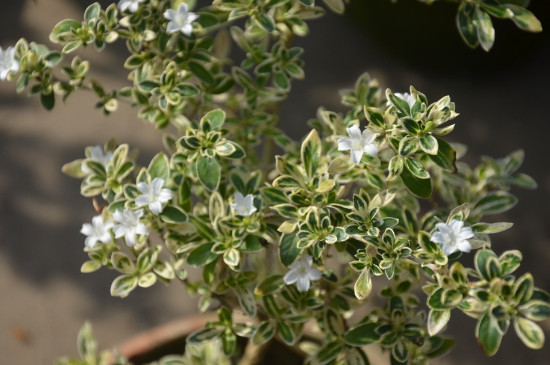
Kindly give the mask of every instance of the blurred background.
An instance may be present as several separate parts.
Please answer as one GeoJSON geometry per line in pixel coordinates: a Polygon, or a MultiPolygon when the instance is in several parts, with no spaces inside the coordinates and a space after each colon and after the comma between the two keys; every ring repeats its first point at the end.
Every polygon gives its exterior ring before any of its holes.
{"type": "MultiPolygon", "coordinates": [[[[292,93],[282,107],[282,126],[297,139],[309,131],[307,121],[314,117],[319,105],[331,110],[343,110],[339,102],[339,89],[352,87],[356,78],[365,70],[395,92],[405,92],[412,84],[432,101],[449,94],[460,114],[450,140],[467,144],[470,150],[464,159],[476,164],[482,154],[500,158],[519,148],[525,149],[526,159],[521,171],[534,177],[540,186],[535,191],[513,190],[520,201],[509,214],[491,217],[491,221],[510,221],[516,223],[512,229],[493,238],[493,249],[498,252],[513,248],[519,248],[525,257],[519,273],[532,272],[537,286],[550,291],[550,168],[548,164],[550,81],[550,32],[531,34],[517,30],[512,22],[495,20],[496,42],[491,53],[467,49],[454,27],[455,6],[448,4],[423,5],[411,0],[403,0],[394,5],[388,0],[355,0],[344,17],[331,14],[310,23],[311,35],[295,42],[305,48],[306,80],[294,83],[292,93]]],[[[135,111],[124,105],[108,118],[94,108],[95,96],[83,92],[75,94],[65,106],[60,101],[53,112],[45,112],[36,98],[29,99],[15,93],[15,83],[0,83],[0,317],[0,364],[49,364],[60,355],[76,355],[76,333],[85,320],[90,320],[102,348],[111,348],[136,332],[194,312],[196,304],[177,283],[168,287],[158,284],[147,290],[136,290],[123,301],[108,294],[114,274],[105,270],[85,275],[78,270],[87,257],[82,251],[84,237],[79,233],[82,223],[90,221],[94,213],[91,202],[79,195],[79,181],[64,176],[60,170],[64,163],[82,157],[84,146],[102,144],[111,137],[140,149],[144,161],[161,148],[159,135],[150,125],[137,119],[135,111]]],[[[65,18],[81,19],[88,0],[21,0],[4,2],[0,14],[0,44],[4,49],[22,37],[47,45],[49,32],[57,22],[65,18]]],[[[526,349],[511,329],[504,339],[499,354],[487,359],[474,339],[475,321],[457,312],[451,320],[448,333],[456,336],[456,346],[450,354],[434,364],[548,364],[550,345],[538,351],[526,349]]],[[[103,81],[108,88],[127,84],[121,65],[127,56],[123,44],[117,44],[98,54],[89,49],[81,54],[92,63],[92,77],[103,81]]],[[[547,28],[550,23],[550,1],[532,0],[530,8],[547,28]]],[[[549,338],[550,320],[541,324],[549,338]]],[[[113,0],[99,2],[106,7],[113,0]]]]}

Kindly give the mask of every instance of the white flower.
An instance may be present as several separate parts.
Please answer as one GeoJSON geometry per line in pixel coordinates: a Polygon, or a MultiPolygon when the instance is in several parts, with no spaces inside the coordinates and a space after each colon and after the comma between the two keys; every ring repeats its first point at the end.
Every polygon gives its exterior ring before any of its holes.
{"type": "Polygon", "coordinates": [[[177,10],[167,9],[163,14],[166,19],[170,21],[167,26],[167,32],[171,34],[180,31],[186,36],[190,36],[193,29],[192,24],[198,17],[198,15],[192,12],[188,12],[188,4],[184,2],[179,4],[177,10]]]}
{"type": "MultiPolygon", "coordinates": [[[[100,146],[95,146],[90,149],[90,155],[88,159],[101,163],[102,165],[106,167],[108,163],[112,160],[113,156],[113,152],[110,151],[105,153],[102,147],[100,146]]],[[[91,171],[85,163],[84,160],[81,165],[81,171],[87,174],[91,172],[91,171]]]]}
{"type": "Polygon", "coordinates": [[[162,204],[170,200],[173,196],[173,192],[166,188],[161,188],[164,184],[164,180],[158,177],[153,179],[151,185],[144,182],[137,183],[137,188],[143,194],[136,197],[135,202],[138,207],[147,205],[152,212],[157,215],[163,210],[162,204]]]}
{"type": "Polygon", "coordinates": [[[244,216],[249,216],[254,213],[257,209],[253,204],[253,194],[248,194],[244,197],[242,193],[238,192],[234,194],[234,203],[231,204],[231,208],[234,210],[237,215],[244,216]]]}
{"type": "Polygon", "coordinates": [[[19,63],[15,59],[14,55],[15,51],[14,47],[9,46],[4,52],[0,46],[0,80],[6,80],[9,72],[13,71],[15,72],[19,71],[20,67],[19,63]]]}
{"type": "MultiPolygon", "coordinates": [[[[412,108],[416,101],[409,93],[405,92],[406,93],[394,93],[394,95],[404,100],[408,103],[409,107],[412,108]]],[[[393,105],[393,104],[389,99],[386,104],[386,106],[388,106],[393,105]]]]}
{"type": "Polygon", "coordinates": [[[310,281],[316,280],[320,279],[322,274],[320,270],[312,267],[312,263],[313,261],[311,255],[304,255],[302,258],[295,261],[289,266],[290,271],[286,273],[283,279],[286,284],[289,285],[295,283],[297,287],[298,291],[308,291],[310,286],[310,281]]]}
{"type": "Polygon", "coordinates": [[[361,133],[360,128],[356,125],[346,129],[349,137],[343,137],[338,140],[338,150],[341,151],[351,150],[351,159],[353,163],[360,163],[363,153],[366,153],[374,157],[378,154],[378,147],[373,143],[377,135],[367,128],[361,133]]]}
{"type": "Polygon", "coordinates": [[[85,245],[89,248],[93,248],[99,240],[103,243],[109,243],[112,239],[111,233],[109,231],[114,225],[114,223],[110,221],[105,222],[100,214],[92,218],[92,224],[86,223],[82,225],[81,233],[87,236],[85,240],[85,245]]]}
{"type": "Polygon", "coordinates": [[[144,2],[144,0],[120,0],[118,3],[118,7],[120,11],[123,11],[128,10],[132,13],[136,12],[138,8],[140,3],[144,2]]]}
{"type": "Polygon", "coordinates": [[[126,243],[130,246],[134,246],[136,243],[136,234],[144,235],[148,233],[148,229],[144,224],[139,222],[140,217],[143,216],[144,212],[143,209],[141,209],[134,211],[127,209],[123,211],[117,210],[113,215],[113,217],[117,222],[113,230],[116,238],[125,237],[126,243]]]}
{"type": "Polygon", "coordinates": [[[473,238],[474,234],[470,227],[463,227],[464,223],[465,222],[453,219],[449,225],[442,223],[435,224],[437,229],[432,235],[430,239],[432,242],[437,243],[442,246],[443,253],[448,256],[457,251],[470,252],[472,246],[468,239],[473,238]]]}

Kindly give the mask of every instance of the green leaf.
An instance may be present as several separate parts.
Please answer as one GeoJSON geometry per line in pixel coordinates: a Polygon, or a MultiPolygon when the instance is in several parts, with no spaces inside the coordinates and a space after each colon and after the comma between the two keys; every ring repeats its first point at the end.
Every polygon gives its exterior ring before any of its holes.
{"type": "Polygon", "coordinates": [[[200,344],[214,339],[221,336],[225,329],[225,326],[215,326],[213,327],[209,327],[197,330],[189,335],[186,340],[188,344],[200,344]]]}
{"type": "Polygon", "coordinates": [[[250,252],[248,253],[263,251],[264,247],[260,238],[256,236],[252,235],[248,235],[239,247],[239,250],[243,252],[250,252]]]}
{"type": "Polygon", "coordinates": [[[91,325],[87,322],[81,327],[78,333],[77,340],[77,344],[78,352],[81,358],[85,359],[96,358],[98,349],[97,344],[93,336],[92,329],[91,325]]]}
{"type": "Polygon", "coordinates": [[[487,269],[488,267],[488,261],[492,258],[498,260],[496,255],[493,251],[489,250],[479,250],[476,254],[474,261],[476,270],[479,272],[484,279],[490,281],[491,277],[487,269]]]}
{"type": "Polygon", "coordinates": [[[282,175],[284,176],[280,176],[274,180],[272,184],[275,188],[279,188],[283,190],[289,190],[296,189],[301,187],[300,182],[296,179],[292,177],[287,175],[282,175]]]}
{"type": "Polygon", "coordinates": [[[270,340],[274,336],[275,332],[275,328],[271,321],[263,321],[258,327],[254,333],[252,340],[252,344],[258,346],[263,344],[270,340]]]}
{"type": "Polygon", "coordinates": [[[518,336],[526,346],[532,349],[540,349],[543,347],[545,339],[544,333],[538,324],[532,321],[521,317],[516,317],[514,321],[514,327],[515,331],[518,336]]]}
{"type": "Polygon", "coordinates": [[[278,325],[278,329],[279,335],[282,341],[286,344],[290,346],[293,346],[297,338],[295,333],[293,329],[290,325],[285,322],[279,320],[278,325]]]}
{"type": "Polygon", "coordinates": [[[96,2],[87,7],[84,14],[84,20],[89,24],[95,24],[95,22],[99,19],[101,8],[100,4],[96,2]]]}
{"type": "Polygon", "coordinates": [[[221,176],[221,168],[218,162],[215,158],[209,157],[200,156],[196,162],[196,170],[200,183],[210,191],[215,191],[218,187],[220,182],[221,176]]]}
{"type": "Polygon", "coordinates": [[[512,11],[513,14],[512,19],[516,26],[521,29],[526,31],[535,32],[542,32],[542,27],[540,22],[533,13],[523,7],[511,4],[506,4],[505,6],[512,11]]]}
{"type": "Polygon", "coordinates": [[[391,102],[392,105],[396,107],[399,112],[404,116],[410,116],[410,107],[408,103],[404,100],[398,97],[392,93],[390,89],[386,89],[386,96],[387,100],[391,102]]]}
{"type": "Polygon", "coordinates": [[[216,144],[216,145],[214,149],[217,155],[221,157],[226,157],[231,155],[237,150],[236,145],[236,144],[230,141],[224,140],[221,141],[223,142],[216,144]]]}
{"type": "Polygon", "coordinates": [[[449,143],[442,139],[436,137],[437,142],[438,146],[438,150],[436,155],[429,155],[429,157],[432,161],[445,170],[454,173],[456,170],[456,152],[449,143]]]}
{"type": "Polygon", "coordinates": [[[51,51],[44,57],[44,61],[46,62],[47,67],[52,68],[54,68],[61,61],[63,57],[61,53],[55,51],[51,51]]]}
{"type": "Polygon", "coordinates": [[[201,126],[206,122],[208,122],[212,130],[216,130],[220,129],[223,125],[225,121],[226,115],[224,111],[220,109],[216,109],[211,111],[204,115],[204,116],[201,120],[201,126]]]}
{"type": "Polygon", "coordinates": [[[421,149],[426,153],[430,155],[437,155],[438,151],[438,143],[437,138],[430,134],[427,134],[423,136],[419,139],[421,149]]]}
{"type": "Polygon", "coordinates": [[[291,85],[289,80],[287,76],[284,72],[275,72],[273,76],[273,79],[275,86],[283,90],[290,90],[291,85]]]}
{"type": "Polygon", "coordinates": [[[270,33],[274,31],[275,29],[275,23],[273,19],[269,14],[265,13],[261,13],[257,18],[258,22],[266,31],[270,33]]]}
{"type": "Polygon", "coordinates": [[[343,14],[345,10],[345,5],[343,0],[324,0],[322,1],[326,4],[329,9],[338,14],[343,14]]]}
{"type": "Polygon", "coordinates": [[[356,297],[361,300],[367,297],[370,293],[372,289],[372,281],[370,273],[368,269],[364,269],[360,274],[354,286],[354,292],[356,297]]]}
{"type": "Polygon", "coordinates": [[[346,344],[353,346],[361,346],[370,344],[376,342],[381,338],[377,331],[378,323],[363,323],[354,327],[347,331],[344,338],[346,344]]]}
{"type": "Polygon", "coordinates": [[[42,92],[40,96],[40,100],[41,102],[43,107],[47,110],[51,110],[54,108],[55,104],[55,95],[52,91],[48,93],[42,92]]]}
{"type": "Polygon", "coordinates": [[[476,25],[478,39],[481,46],[484,50],[488,52],[492,47],[494,43],[495,37],[495,33],[491,19],[489,15],[483,11],[478,7],[475,8],[473,23],[476,25]]]}
{"type": "Polygon", "coordinates": [[[145,273],[152,269],[152,268],[156,262],[158,257],[158,252],[152,250],[148,248],[145,248],[139,255],[136,261],[137,268],[138,272],[143,273],[145,273]]]}
{"type": "Polygon", "coordinates": [[[342,351],[344,347],[344,343],[339,340],[335,340],[323,346],[315,356],[314,358],[320,365],[328,364],[338,356],[342,351]]]}
{"type": "Polygon", "coordinates": [[[491,316],[489,312],[486,312],[477,323],[476,332],[476,337],[485,353],[489,356],[494,355],[497,351],[500,345],[501,340],[503,335],[502,334],[495,318],[491,316]]]}
{"type": "Polygon", "coordinates": [[[346,365],[368,365],[370,364],[367,356],[364,351],[360,348],[356,347],[352,347],[354,348],[350,348],[346,349],[346,353],[345,362],[346,365]]]}
{"type": "Polygon", "coordinates": [[[542,321],[550,317],[550,303],[540,300],[532,300],[518,308],[521,315],[532,321],[542,321]]]}
{"type": "Polygon", "coordinates": [[[283,279],[282,275],[271,275],[266,278],[259,283],[254,292],[255,295],[262,296],[269,295],[274,293],[280,290],[284,285],[283,279]]]}
{"type": "Polygon", "coordinates": [[[176,206],[171,205],[167,205],[160,214],[160,217],[163,222],[171,224],[177,224],[182,223],[187,221],[187,216],[184,211],[180,208],[176,206]]]}
{"type": "Polygon", "coordinates": [[[398,153],[402,156],[406,156],[411,155],[417,151],[420,146],[419,141],[417,137],[411,137],[407,136],[402,139],[401,140],[399,144],[398,153]]]}
{"type": "Polygon", "coordinates": [[[139,88],[144,91],[149,92],[159,87],[160,87],[160,83],[155,81],[149,80],[144,80],[139,83],[139,88]]]}
{"type": "Polygon", "coordinates": [[[526,303],[532,297],[534,286],[534,281],[532,276],[530,273],[526,273],[516,280],[514,284],[513,295],[516,302],[520,304],[526,303]]]}
{"type": "Polygon", "coordinates": [[[430,358],[436,358],[442,356],[448,352],[454,345],[454,339],[444,339],[437,336],[427,338],[430,345],[430,347],[426,355],[430,358]]]}
{"type": "Polygon", "coordinates": [[[473,21],[474,16],[475,6],[468,2],[462,2],[459,7],[456,18],[456,22],[460,35],[464,41],[468,46],[472,48],[476,48],[479,44],[477,33],[477,28],[473,21]]]}
{"type": "Polygon", "coordinates": [[[77,178],[82,178],[86,176],[86,175],[87,174],[82,171],[82,164],[83,160],[79,159],[65,164],[64,166],[63,164],[61,171],[66,175],[70,177],[77,178]]]}
{"type": "Polygon", "coordinates": [[[431,309],[428,316],[428,323],[427,321],[428,332],[431,337],[441,332],[451,318],[450,310],[437,310],[431,309]]]}
{"type": "Polygon", "coordinates": [[[500,222],[496,223],[477,223],[471,226],[472,229],[474,233],[479,234],[490,234],[499,233],[504,231],[512,227],[514,223],[503,222],[500,222]]]}
{"type": "Polygon", "coordinates": [[[483,2],[482,2],[478,5],[489,14],[494,17],[498,18],[503,19],[511,18],[513,16],[513,12],[509,9],[504,6],[505,5],[495,4],[491,4],[483,2]]]}
{"type": "Polygon", "coordinates": [[[125,61],[124,66],[124,67],[128,69],[132,69],[137,68],[142,65],[145,61],[144,57],[138,54],[133,54],[125,61]]]}
{"type": "Polygon", "coordinates": [[[157,280],[157,277],[153,272],[149,272],[139,277],[138,284],[141,288],[146,288],[150,287],[155,284],[157,280]]]}
{"type": "Polygon", "coordinates": [[[232,267],[236,267],[239,265],[240,261],[240,255],[239,250],[238,250],[234,248],[229,248],[223,252],[223,260],[228,266],[232,267]]]}
{"type": "Polygon", "coordinates": [[[214,79],[211,73],[201,64],[195,61],[189,61],[188,66],[190,71],[199,79],[204,82],[208,84],[212,84],[214,81],[214,79]]]}
{"type": "Polygon", "coordinates": [[[170,172],[169,161],[167,157],[164,153],[160,152],[152,159],[149,165],[147,170],[152,180],[157,177],[163,179],[165,185],[169,180],[170,176],[170,172]]]}
{"type": "Polygon", "coordinates": [[[364,108],[364,112],[368,122],[376,126],[376,127],[383,128],[385,127],[385,123],[384,114],[382,110],[381,109],[372,107],[365,105],[364,108]]]}
{"type": "Polygon", "coordinates": [[[197,95],[200,93],[200,89],[194,85],[190,83],[179,83],[179,84],[175,86],[175,88],[182,97],[192,97],[197,95]]]}
{"type": "Polygon", "coordinates": [[[416,136],[421,130],[421,128],[418,122],[411,118],[403,118],[402,121],[403,125],[410,134],[416,136]]]}
{"type": "Polygon", "coordinates": [[[111,286],[110,291],[112,296],[126,297],[137,285],[138,281],[138,277],[131,275],[123,275],[116,278],[113,282],[111,286]]]}
{"type": "Polygon", "coordinates": [[[235,287],[235,291],[237,295],[240,307],[245,315],[249,316],[251,318],[255,318],[257,310],[257,304],[254,295],[252,291],[246,287],[242,286],[235,287]]]}
{"type": "Polygon", "coordinates": [[[69,19],[66,19],[56,24],[50,34],[49,39],[54,43],[59,43],[59,36],[65,33],[71,33],[71,31],[80,29],[82,26],[81,22],[69,19]]]}
{"type": "MultiPolygon", "coordinates": [[[[261,193],[263,197],[274,205],[288,203],[289,201],[286,195],[281,190],[271,187],[266,187],[261,190],[261,193]]],[[[242,188],[237,190],[242,191],[242,188]]]]}
{"type": "Polygon", "coordinates": [[[296,233],[290,234],[281,234],[281,241],[279,249],[279,254],[281,261],[283,265],[288,266],[292,264],[298,257],[302,250],[297,247],[296,233]]]}
{"type": "Polygon", "coordinates": [[[111,262],[114,268],[124,274],[128,274],[129,275],[133,274],[136,270],[135,266],[132,260],[128,256],[121,252],[113,252],[111,258],[111,262]]]}
{"type": "Polygon", "coordinates": [[[510,250],[504,252],[499,258],[502,270],[502,275],[507,275],[515,271],[520,265],[522,259],[522,255],[520,251],[516,250],[510,250]]]}
{"type": "Polygon", "coordinates": [[[406,157],[404,160],[406,168],[417,178],[420,179],[429,179],[430,175],[419,162],[411,158],[406,157]]]}
{"type": "Polygon", "coordinates": [[[426,199],[430,197],[432,192],[432,187],[430,179],[420,179],[411,174],[407,168],[404,168],[400,176],[403,182],[410,192],[419,197],[426,199]]]}
{"type": "Polygon", "coordinates": [[[484,197],[479,200],[474,206],[473,210],[478,214],[485,215],[502,213],[512,208],[518,201],[516,197],[509,193],[505,191],[495,191],[489,193],[484,197]]]}
{"type": "Polygon", "coordinates": [[[212,253],[211,249],[215,243],[210,242],[201,245],[192,250],[187,258],[188,264],[196,267],[200,267],[205,265],[215,260],[219,255],[212,253]]]}
{"type": "Polygon", "coordinates": [[[94,260],[91,260],[84,262],[81,267],[81,272],[84,273],[89,273],[94,272],[101,268],[102,266],[101,262],[99,261],[94,260]]]}
{"type": "Polygon", "coordinates": [[[315,175],[319,166],[319,162],[321,155],[321,142],[317,132],[314,128],[308,135],[302,143],[301,148],[301,156],[307,175],[311,180],[315,175]]]}

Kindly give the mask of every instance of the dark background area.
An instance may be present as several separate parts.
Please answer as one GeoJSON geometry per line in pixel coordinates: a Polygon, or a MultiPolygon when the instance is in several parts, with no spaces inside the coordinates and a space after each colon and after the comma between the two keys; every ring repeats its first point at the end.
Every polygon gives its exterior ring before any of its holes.
{"type": "MultiPolygon", "coordinates": [[[[311,34],[295,43],[305,48],[306,80],[295,82],[290,97],[283,105],[281,123],[296,139],[309,132],[308,120],[314,118],[319,105],[331,110],[344,110],[340,104],[338,90],[352,87],[356,78],[365,71],[395,92],[405,92],[411,84],[433,101],[450,94],[460,115],[450,139],[470,146],[465,160],[475,165],[482,154],[500,158],[519,148],[525,149],[526,159],[521,171],[534,177],[539,185],[537,191],[512,190],[520,199],[517,206],[508,214],[490,217],[491,221],[510,221],[516,223],[510,231],[493,237],[493,248],[497,253],[514,248],[520,249],[525,257],[519,273],[532,272],[537,286],[550,291],[550,227],[548,208],[550,204],[550,169],[547,163],[550,86],[550,32],[531,34],[518,30],[511,21],[495,20],[496,42],[490,53],[468,49],[458,35],[454,22],[456,5],[439,3],[428,6],[412,0],[402,0],[394,4],[387,0],[355,0],[342,17],[330,13],[322,19],[310,22],[311,34]]],[[[95,101],[91,95],[79,94],[65,106],[60,103],[51,114],[42,110],[37,99],[15,94],[15,83],[1,83],[0,88],[0,288],[2,292],[0,324],[0,363],[19,364],[51,364],[56,355],[75,354],[76,332],[85,319],[91,319],[102,347],[113,346],[135,332],[194,311],[194,303],[176,284],[166,288],[159,284],[149,290],[138,290],[123,301],[108,295],[113,274],[104,270],[93,274],[80,274],[79,269],[86,256],[82,251],[84,237],[79,232],[83,222],[88,222],[94,214],[90,202],[79,195],[79,182],[60,174],[62,164],[82,156],[84,146],[101,144],[112,137],[140,148],[143,156],[152,156],[160,146],[160,139],[150,126],[136,119],[134,111],[127,107],[107,118],[93,108],[95,101]]],[[[88,1],[66,0],[7,1],[0,15],[0,44],[4,49],[22,37],[48,44],[48,33],[59,20],[70,17],[80,19],[88,1]]],[[[537,351],[526,349],[510,328],[498,354],[489,359],[484,356],[474,339],[475,321],[457,312],[452,318],[448,333],[456,336],[457,345],[449,356],[435,362],[441,364],[547,364],[550,353],[549,346],[537,351]]],[[[91,59],[93,76],[111,86],[121,86],[126,82],[120,66],[127,55],[123,45],[119,44],[98,55],[88,49],[83,57],[91,59]]],[[[546,28],[550,23],[550,1],[533,0],[530,7],[546,28]]],[[[548,337],[550,322],[541,323],[548,337]]]]}

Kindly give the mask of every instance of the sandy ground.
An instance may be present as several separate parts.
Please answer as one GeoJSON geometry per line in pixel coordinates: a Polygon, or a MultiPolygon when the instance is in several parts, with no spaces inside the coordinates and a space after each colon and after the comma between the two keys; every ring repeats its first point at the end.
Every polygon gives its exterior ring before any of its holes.
{"type": "MultiPolygon", "coordinates": [[[[82,251],[83,237],[78,231],[94,214],[90,202],[79,195],[79,182],[60,174],[62,164],[82,156],[84,146],[101,144],[112,137],[140,148],[144,159],[152,156],[160,147],[160,135],[145,123],[136,119],[134,110],[123,106],[120,111],[109,117],[94,109],[95,99],[87,93],[79,94],[50,113],[43,110],[37,101],[14,93],[15,83],[1,83],[0,88],[0,293],[0,364],[51,364],[56,357],[76,354],[75,340],[78,329],[86,319],[91,321],[102,347],[111,347],[138,331],[193,312],[196,306],[181,287],[157,285],[149,290],[136,290],[125,300],[109,297],[109,286],[114,274],[106,271],[85,275],[78,271],[86,256],[82,251]]],[[[299,138],[308,131],[306,121],[314,117],[316,108],[322,104],[329,109],[339,109],[337,89],[351,86],[358,75],[367,70],[385,86],[403,92],[412,83],[432,100],[450,94],[460,113],[453,139],[470,145],[469,159],[482,154],[500,157],[518,148],[526,149],[526,161],[523,170],[540,183],[537,191],[514,191],[521,200],[511,213],[493,219],[516,222],[513,230],[494,239],[494,249],[499,252],[515,247],[522,250],[525,260],[520,272],[532,271],[538,286],[550,291],[550,231],[548,207],[550,203],[550,170],[547,163],[548,117],[550,36],[524,34],[499,21],[495,49],[489,56],[480,51],[469,51],[460,42],[453,28],[452,13],[447,12],[443,21],[427,17],[440,8],[429,9],[418,19],[402,20],[408,9],[399,6],[389,11],[374,1],[367,13],[355,8],[352,20],[332,15],[311,25],[312,36],[298,42],[306,48],[307,81],[296,83],[290,99],[283,106],[282,125],[293,126],[292,134],[299,138]]],[[[57,0],[27,0],[4,3],[0,17],[0,45],[5,48],[21,37],[48,44],[47,35],[56,22],[64,18],[81,19],[85,1],[57,0]]],[[[438,364],[546,364],[550,354],[550,345],[539,351],[525,349],[512,331],[505,337],[500,353],[487,360],[473,339],[475,323],[459,313],[451,321],[450,332],[457,334],[457,347],[438,364]]],[[[86,51],[83,56],[93,61],[93,76],[111,86],[123,85],[125,80],[119,66],[124,58],[124,51],[113,49],[99,54],[86,51]]],[[[550,24],[549,7],[538,0],[532,4],[544,24],[550,24]]],[[[548,337],[550,326],[548,321],[542,324],[548,337]]]]}

